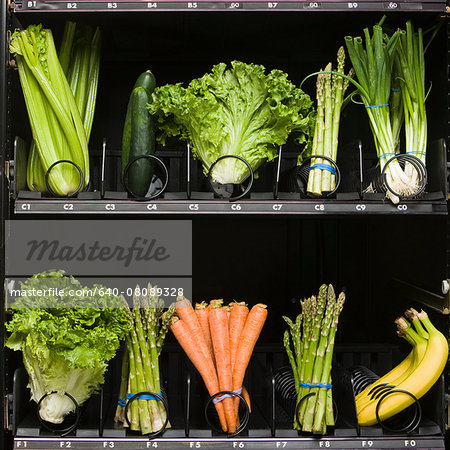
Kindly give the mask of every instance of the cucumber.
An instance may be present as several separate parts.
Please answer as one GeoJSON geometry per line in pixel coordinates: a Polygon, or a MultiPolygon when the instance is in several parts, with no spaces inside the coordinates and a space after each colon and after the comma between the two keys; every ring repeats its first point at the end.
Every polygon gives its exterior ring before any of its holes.
{"type": "MultiPolygon", "coordinates": [[[[154,76],[149,70],[140,75],[136,82],[129,99],[123,134],[122,147],[122,180],[123,178],[126,165],[137,156],[146,155],[153,155],[156,149],[155,128],[152,118],[148,112],[147,107],[147,103],[151,103],[152,99],[151,95],[156,85],[154,76]]],[[[152,160],[142,158],[134,163],[129,169],[127,175],[127,179],[123,180],[134,194],[140,197],[144,197],[147,193],[153,176],[154,164],[152,160]]]]}
{"type": "Polygon", "coordinates": [[[146,70],[148,71],[142,73],[138,78],[135,83],[134,88],[138,87],[142,87],[146,89],[149,92],[150,96],[153,92],[156,86],[156,82],[155,78],[153,74],[150,70],[146,70]]]}

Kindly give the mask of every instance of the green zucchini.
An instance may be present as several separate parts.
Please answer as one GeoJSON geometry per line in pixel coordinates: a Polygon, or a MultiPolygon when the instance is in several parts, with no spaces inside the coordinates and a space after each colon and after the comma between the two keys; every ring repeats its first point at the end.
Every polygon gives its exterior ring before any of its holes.
{"type": "Polygon", "coordinates": [[[123,182],[127,185],[129,190],[139,197],[144,197],[147,193],[153,176],[154,164],[153,160],[146,158],[142,158],[135,162],[129,169],[127,175],[126,180],[123,179],[125,168],[129,162],[138,156],[145,155],[153,155],[156,149],[155,128],[152,118],[147,109],[147,104],[152,102],[152,93],[155,88],[155,78],[151,72],[147,71],[140,75],[136,82],[131,94],[128,105],[123,134],[122,147],[122,176],[123,182]]]}

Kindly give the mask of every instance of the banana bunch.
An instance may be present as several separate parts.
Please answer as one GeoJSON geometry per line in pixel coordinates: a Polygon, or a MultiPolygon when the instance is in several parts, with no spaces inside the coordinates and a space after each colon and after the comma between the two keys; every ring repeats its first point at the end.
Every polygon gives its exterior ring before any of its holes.
{"type": "MultiPolygon", "coordinates": [[[[396,319],[398,335],[408,341],[412,346],[412,350],[402,362],[388,373],[359,393],[355,398],[359,426],[371,426],[377,424],[376,411],[377,404],[383,394],[392,390],[402,390],[407,391],[419,399],[431,388],[440,376],[447,362],[448,354],[448,343],[446,339],[433,325],[424,311],[418,312],[411,308],[404,313],[410,322],[402,317],[396,319]]],[[[414,403],[414,399],[405,393],[395,392],[384,398],[379,408],[379,419],[383,421],[393,416],[414,403]]]]}

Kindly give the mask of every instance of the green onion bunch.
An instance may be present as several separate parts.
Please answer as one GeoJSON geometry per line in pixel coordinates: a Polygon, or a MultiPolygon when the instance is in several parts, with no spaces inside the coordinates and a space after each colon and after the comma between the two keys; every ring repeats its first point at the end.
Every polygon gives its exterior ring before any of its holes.
{"type": "MultiPolygon", "coordinates": [[[[356,74],[357,82],[352,80],[365,106],[374,140],[381,171],[385,170],[387,185],[400,196],[412,196],[418,191],[418,171],[408,161],[403,168],[397,160],[393,160],[385,167],[390,159],[401,153],[401,130],[404,124],[405,138],[405,153],[416,157],[425,165],[427,138],[427,124],[425,106],[426,97],[425,90],[425,73],[423,35],[421,28],[416,34],[410,21],[406,22],[406,30],[398,29],[390,34],[383,32],[384,17],[381,22],[373,27],[371,34],[368,28],[364,29],[364,38],[347,36],[345,40],[348,52],[356,74]]],[[[399,197],[388,190],[387,195],[394,203],[398,203],[399,197]]]]}
{"type": "MultiPolygon", "coordinates": [[[[427,124],[425,104],[426,99],[425,86],[425,70],[423,36],[422,29],[418,28],[418,33],[414,31],[412,23],[409,20],[406,24],[406,31],[401,31],[399,43],[397,47],[396,56],[394,62],[398,78],[400,93],[402,99],[405,133],[405,139],[406,153],[415,156],[425,165],[426,152],[427,146],[427,124]]],[[[405,172],[412,181],[413,184],[417,182],[418,172],[411,164],[407,163],[405,167],[405,172]]]]}

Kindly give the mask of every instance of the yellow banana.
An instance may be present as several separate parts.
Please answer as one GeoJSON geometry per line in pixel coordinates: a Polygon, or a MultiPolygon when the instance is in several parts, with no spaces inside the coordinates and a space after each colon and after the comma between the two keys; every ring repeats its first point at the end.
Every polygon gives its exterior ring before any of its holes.
{"type": "Polygon", "coordinates": [[[406,318],[410,320],[412,323],[417,333],[422,337],[426,339],[428,339],[428,334],[423,327],[421,323],[419,317],[419,313],[413,308],[409,308],[405,313],[406,318]]]}
{"type": "MultiPolygon", "coordinates": [[[[396,386],[395,388],[407,391],[414,395],[417,399],[421,398],[433,385],[438,379],[446,365],[448,356],[448,344],[446,339],[431,323],[426,313],[422,311],[419,315],[419,318],[429,335],[428,342],[424,356],[414,371],[403,381],[396,386]]],[[[384,399],[379,409],[379,416],[382,421],[391,417],[411,405],[414,401],[409,395],[401,393],[393,393],[384,399]]],[[[378,401],[372,401],[358,412],[358,423],[362,426],[368,426],[375,425],[377,421],[375,412],[378,401]]]]}
{"type": "MultiPolygon", "coordinates": [[[[422,360],[425,354],[427,346],[427,341],[418,335],[407,323],[404,319],[397,319],[396,322],[404,333],[404,338],[413,345],[412,356],[410,365],[402,372],[396,372],[397,378],[391,377],[389,382],[387,384],[396,387],[411,375],[422,360]]],[[[366,405],[372,401],[378,402],[379,397],[372,399],[372,389],[370,389],[368,394],[363,398],[358,400],[356,403],[358,414],[366,405]]]]}
{"type": "Polygon", "coordinates": [[[368,396],[370,391],[381,384],[390,384],[397,379],[404,373],[408,370],[413,362],[414,358],[414,350],[412,350],[404,360],[395,367],[389,372],[373,383],[358,394],[355,398],[357,403],[368,396]]]}
{"type": "Polygon", "coordinates": [[[397,385],[410,375],[422,359],[426,348],[426,341],[414,332],[406,320],[402,318],[398,318],[395,322],[399,330],[397,331],[398,335],[406,339],[414,347],[406,358],[389,372],[373,383],[355,397],[357,410],[359,410],[369,402],[373,392],[376,387],[382,384],[397,385]]]}

